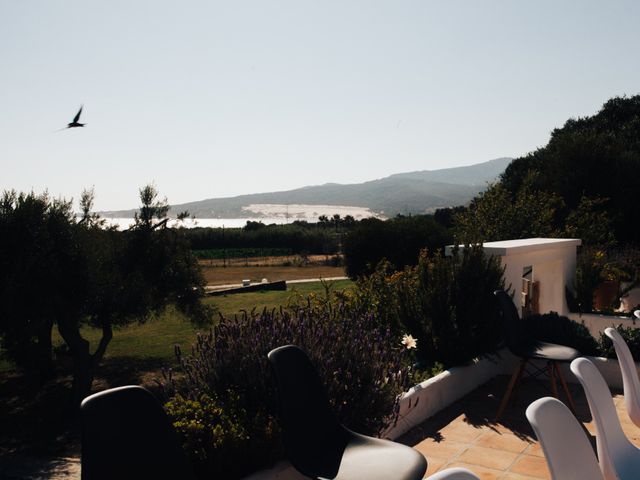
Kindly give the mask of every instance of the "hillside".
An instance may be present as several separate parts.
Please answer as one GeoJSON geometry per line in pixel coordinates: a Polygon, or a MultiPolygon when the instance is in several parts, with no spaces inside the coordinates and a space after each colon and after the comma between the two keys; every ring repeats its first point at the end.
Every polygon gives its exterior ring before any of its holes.
{"type": "MultiPolygon", "coordinates": [[[[432,212],[437,208],[464,204],[485,188],[487,183],[496,179],[505,169],[512,159],[507,157],[469,166],[427,171],[420,171],[396,174],[387,177],[358,184],[340,184],[332,183],[321,185],[304,187],[288,191],[252,194],[226,198],[216,198],[197,201],[172,206],[171,213],[187,210],[198,218],[235,218],[256,217],[260,215],[242,208],[250,205],[263,204],[280,204],[329,205],[363,207],[374,213],[390,216],[398,214],[415,214],[432,212]]],[[[134,210],[127,211],[101,212],[105,217],[133,217],[134,210]]]]}

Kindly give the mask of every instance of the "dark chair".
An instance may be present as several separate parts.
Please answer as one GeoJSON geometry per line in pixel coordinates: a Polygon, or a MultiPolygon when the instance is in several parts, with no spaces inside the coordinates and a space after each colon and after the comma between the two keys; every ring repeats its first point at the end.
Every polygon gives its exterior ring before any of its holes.
{"type": "Polygon", "coordinates": [[[81,480],[106,480],[151,479],[158,480],[195,479],[193,472],[180,445],[176,434],[161,405],[150,392],[140,386],[125,386],[104,391],[85,398],[81,404],[82,440],[81,480]]]}
{"type": "Polygon", "coordinates": [[[423,455],[411,448],[394,442],[366,436],[350,431],[339,422],[331,410],[324,388],[313,365],[304,351],[292,344],[274,349],[268,355],[276,381],[279,401],[280,419],[284,443],[289,459],[295,468],[304,475],[313,478],[326,478],[340,480],[390,480],[422,480],[428,464],[423,455]]]}
{"type": "Polygon", "coordinates": [[[566,395],[571,408],[575,413],[575,406],[563,375],[557,363],[564,362],[570,362],[581,355],[580,352],[571,347],[540,341],[527,335],[524,322],[520,317],[511,297],[504,290],[496,290],[494,294],[498,301],[507,348],[515,355],[520,357],[521,361],[513,373],[496,415],[496,421],[500,418],[510,399],[515,386],[523,375],[530,360],[541,360],[546,361],[547,365],[545,370],[532,366],[537,369],[532,375],[534,377],[546,371],[549,377],[553,396],[558,397],[556,382],[556,376],[560,379],[561,384],[566,395]]]}

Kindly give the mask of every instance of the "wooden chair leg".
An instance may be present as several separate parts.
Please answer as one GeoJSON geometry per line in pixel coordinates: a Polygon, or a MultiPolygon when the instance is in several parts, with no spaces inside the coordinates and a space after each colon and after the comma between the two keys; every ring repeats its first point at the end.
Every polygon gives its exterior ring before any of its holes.
{"type": "Polygon", "coordinates": [[[558,393],[556,381],[555,376],[556,372],[555,371],[555,362],[551,361],[548,361],[547,365],[547,369],[550,381],[551,389],[551,390],[553,397],[558,398],[558,393]]]}
{"type": "Polygon", "coordinates": [[[563,389],[569,403],[569,407],[574,414],[576,410],[574,402],[563,374],[557,362],[554,362],[555,369],[560,380],[563,389]]]}
{"type": "Polygon", "coordinates": [[[518,368],[514,371],[512,375],[506,391],[505,391],[495,418],[495,421],[498,421],[507,406],[512,394],[514,387],[522,375],[524,371],[526,364],[528,360],[523,358],[518,368]]]}

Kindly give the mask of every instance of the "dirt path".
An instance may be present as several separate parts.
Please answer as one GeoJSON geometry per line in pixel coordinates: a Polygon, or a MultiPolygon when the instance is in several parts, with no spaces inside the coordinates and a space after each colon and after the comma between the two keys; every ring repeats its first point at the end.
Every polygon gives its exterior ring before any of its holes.
{"type": "Polygon", "coordinates": [[[264,277],[270,282],[284,280],[293,280],[313,278],[326,278],[341,277],[345,275],[344,271],[344,267],[336,267],[320,265],[298,266],[254,266],[212,267],[201,263],[202,270],[208,285],[212,286],[217,285],[241,284],[242,280],[249,279],[252,283],[261,282],[264,277]]]}

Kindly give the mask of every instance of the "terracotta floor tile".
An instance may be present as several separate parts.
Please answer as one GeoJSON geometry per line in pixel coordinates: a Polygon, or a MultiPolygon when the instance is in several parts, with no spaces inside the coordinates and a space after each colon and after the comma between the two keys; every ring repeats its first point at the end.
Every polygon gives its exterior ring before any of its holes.
{"type": "Polygon", "coordinates": [[[459,457],[459,461],[502,471],[507,470],[511,464],[515,461],[518,456],[516,453],[476,446],[472,446],[461,454],[459,457]]]}
{"type": "Polygon", "coordinates": [[[451,440],[470,443],[479,437],[483,432],[481,428],[475,426],[465,422],[464,420],[464,416],[461,416],[445,427],[440,430],[440,433],[445,440],[451,440]]]}
{"type": "Polygon", "coordinates": [[[509,472],[532,477],[547,479],[551,477],[545,459],[541,457],[530,455],[523,455],[513,464],[509,470],[509,472]]]}
{"type": "Polygon", "coordinates": [[[455,468],[459,467],[468,469],[478,476],[482,480],[496,480],[502,477],[503,473],[502,471],[479,466],[462,462],[453,462],[453,463],[446,465],[442,470],[449,468],[455,468]]]}
{"type": "Polygon", "coordinates": [[[540,480],[536,477],[532,477],[508,472],[502,478],[501,476],[501,480],[540,480]]]}
{"type": "Polygon", "coordinates": [[[593,435],[597,434],[596,433],[596,429],[595,422],[591,421],[592,422],[583,422],[584,425],[589,432],[593,435]]]}
{"type": "MultiPolygon", "coordinates": [[[[508,382],[509,376],[500,376],[491,380],[420,425],[404,438],[405,443],[411,445],[426,456],[429,464],[428,475],[455,466],[467,468],[484,480],[529,480],[550,478],[543,452],[525,416],[525,410],[532,401],[548,394],[540,385],[530,381],[521,382],[515,402],[507,408],[499,422],[494,421],[495,411],[508,382]]],[[[576,416],[592,434],[591,441],[595,444],[593,436],[595,428],[582,388],[577,384],[570,384],[570,389],[576,405],[576,416]]],[[[616,408],[623,429],[633,443],[640,447],[640,430],[628,419],[622,397],[616,397],[616,408]]]]}
{"type": "Polygon", "coordinates": [[[487,427],[489,429],[497,433],[513,434],[514,430],[514,429],[511,425],[498,423],[500,424],[492,424],[487,427]]]}
{"type": "Polygon", "coordinates": [[[512,434],[506,433],[486,432],[474,442],[474,445],[483,447],[496,449],[516,453],[521,453],[531,445],[531,442],[522,439],[512,434]]]}
{"type": "Polygon", "coordinates": [[[427,459],[428,462],[431,457],[433,457],[451,460],[455,458],[466,449],[469,445],[465,443],[457,442],[453,440],[437,442],[432,439],[427,439],[412,447],[422,453],[427,459]]]}
{"type": "Polygon", "coordinates": [[[428,457],[427,460],[428,466],[427,471],[425,476],[427,477],[433,474],[442,468],[446,464],[449,462],[449,459],[442,459],[435,457],[428,457]]]}
{"type": "Polygon", "coordinates": [[[544,457],[544,453],[540,444],[536,442],[537,443],[532,443],[524,452],[525,454],[530,455],[541,457],[544,457]]]}

